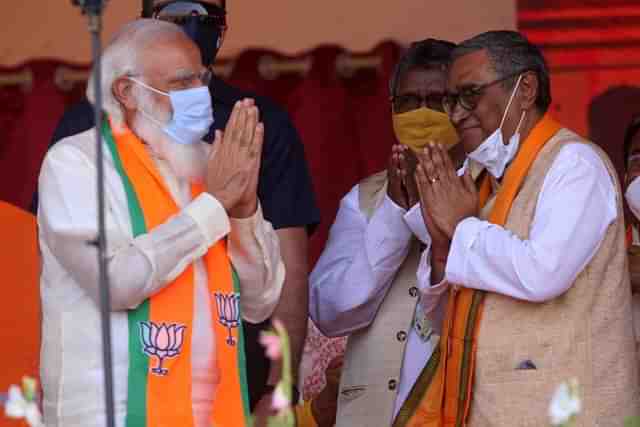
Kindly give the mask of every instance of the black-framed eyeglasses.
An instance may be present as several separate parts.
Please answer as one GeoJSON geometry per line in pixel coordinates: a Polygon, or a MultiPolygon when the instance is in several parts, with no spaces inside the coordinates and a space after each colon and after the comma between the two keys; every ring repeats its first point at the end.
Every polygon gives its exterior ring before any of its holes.
{"type": "Polygon", "coordinates": [[[424,106],[430,109],[438,110],[438,111],[442,110],[443,100],[444,94],[438,93],[432,93],[425,96],[421,96],[416,94],[411,94],[399,95],[391,97],[390,100],[392,104],[394,112],[401,113],[418,109],[424,106]]]}
{"type": "Polygon", "coordinates": [[[524,73],[529,70],[522,70],[517,72],[477,86],[464,89],[457,93],[448,93],[443,96],[442,101],[442,106],[445,112],[450,115],[452,114],[458,104],[467,111],[473,111],[484,94],[486,89],[497,84],[513,78],[524,73]]]}
{"type": "Polygon", "coordinates": [[[192,19],[196,18],[205,24],[214,25],[226,30],[226,13],[225,9],[217,5],[205,2],[181,0],[176,0],[158,5],[154,8],[153,17],[159,19],[171,22],[179,25],[184,24],[187,19],[192,19]]]}

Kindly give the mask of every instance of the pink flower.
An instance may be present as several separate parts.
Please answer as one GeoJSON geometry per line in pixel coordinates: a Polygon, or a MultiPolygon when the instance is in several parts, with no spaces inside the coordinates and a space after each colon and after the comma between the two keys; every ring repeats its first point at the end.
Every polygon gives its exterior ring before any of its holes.
{"type": "Polygon", "coordinates": [[[286,330],[282,322],[278,319],[273,319],[272,322],[273,326],[277,333],[281,333],[281,332],[286,330]]]}
{"type": "Polygon", "coordinates": [[[260,342],[266,349],[266,353],[268,358],[272,360],[278,360],[282,357],[282,353],[281,342],[280,337],[272,333],[262,332],[260,338],[260,342]]]}

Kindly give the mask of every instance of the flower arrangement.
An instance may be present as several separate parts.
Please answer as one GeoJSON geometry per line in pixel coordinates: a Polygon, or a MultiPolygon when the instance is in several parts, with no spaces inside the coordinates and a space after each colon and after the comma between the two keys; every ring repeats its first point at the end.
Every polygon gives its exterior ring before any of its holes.
{"type": "MultiPolygon", "coordinates": [[[[582,408],[582,402],[580,396],[580,389],[577,379],[573,379],[559,385],[552,398],[549,408],[549,415],[551,423],[554,427],[573,427],[576,417],[580,412],[582,408]]],[[[625,420],[624,427],[640,427],[640,418],[636,417],[632,417],[625,420]]]]}
{"type": "Polygon", "coordinates": [[[579,413],[581,409],[581,403],[579,387],[578,383],[576,379],[572,379],[559,385],[554,394],[549,407],[549,415],[553,426],[562,427],[570,427],[574,424],[575,418],[579,413]]]}
{"type": "MultiPolygon", "coordinates": [[[[291,371],[291,359],[289,347],[289,339],[286,330],[280,321],[274,319],[273,323],[274,329],[267,332],[263,332],[260,338],[260,342],[266,349],[267,355],[272,361],[282,361],[282,378],[274,389],[271,405],[276,414],[267,420],[267,427],[295,427],[294,411],[292,407],[292,385],[293,377],[291,371]]],[[[0,403],[4,403],[5,415],[10,418],[24,419],[29,427],[44,427],[37,401],[37,380],[25,376],[22,381],[22,386],[11,385],[7,394],[0,394],[0,403]]],[[[254,420],[251,420],[252,425],[254,420]]]]}
{"type": "Polygon", "coordinates": [[[295,419],[294,412],[292,408],[291,394],[293,377],[291,370],[291,360],[288,335],[282,323],[278,320],[274,318],[273,323],[274,330],[261,333],[260,342],[266,349],[267,356],[273,361],[282,361],[282,377],[276,386],[273,394],[272,403],[272,408],[277,412],[275,416],[270,417],[267,421],[267,427],[291,427],[295,426],[295,419]]]}
{"type": "Polygon", "coordinates": [[[44,427],[41,414],[37,402],[37,381],[30,377],[25,376],[22,380],[22,386],[11,385],[6,395],[0,397],[4,404],[5,415],[10,418],[19,419],[24,419],[29,427],[44,427]]]}

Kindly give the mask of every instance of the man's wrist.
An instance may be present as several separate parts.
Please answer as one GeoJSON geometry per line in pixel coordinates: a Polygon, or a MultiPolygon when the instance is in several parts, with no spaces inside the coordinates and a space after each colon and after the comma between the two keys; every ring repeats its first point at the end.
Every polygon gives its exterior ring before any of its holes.
{"type": "Polygon", "coordinates": [[[257,199],[252,202],[243,204],[238,204],[230,209],[228,213],[230,217],[239,219],[248,218],[254,215],[257,209],[258,204],[257,199]]]}
{"type": "Polygon", "coordinates": [[[446,230],[446,233],[450,241],[451,239],[452,241],[456,230],[461,223],[470,218],[476,217],[476,216],[475,212],[471,214],[467,214],[462,216],[456,221],[452,224],[452,228],[450,230],[446,230]]]}
{"type": "Polygon", "coordinates": [[[445,246],[432,246],[431,258],[433,263],[434,262],[439,263],[446,264],[450,248],[450,244],[445,246]]]}

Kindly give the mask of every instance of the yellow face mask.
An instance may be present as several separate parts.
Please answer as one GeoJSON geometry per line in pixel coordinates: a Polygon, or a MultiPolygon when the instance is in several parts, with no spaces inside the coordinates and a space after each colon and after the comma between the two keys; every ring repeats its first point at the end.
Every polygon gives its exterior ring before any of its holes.
{"type": "Polygon", "coordinates": [[[428,142],[432,141],[450,147],[456,144],[459,140],[458,136],[447,114],[421,106],[421,108],[403,113],[393,114],[392,118],[394,130],[396,137],[400,143],[409,147],[416,152],[421,150],[428,142]]]}

